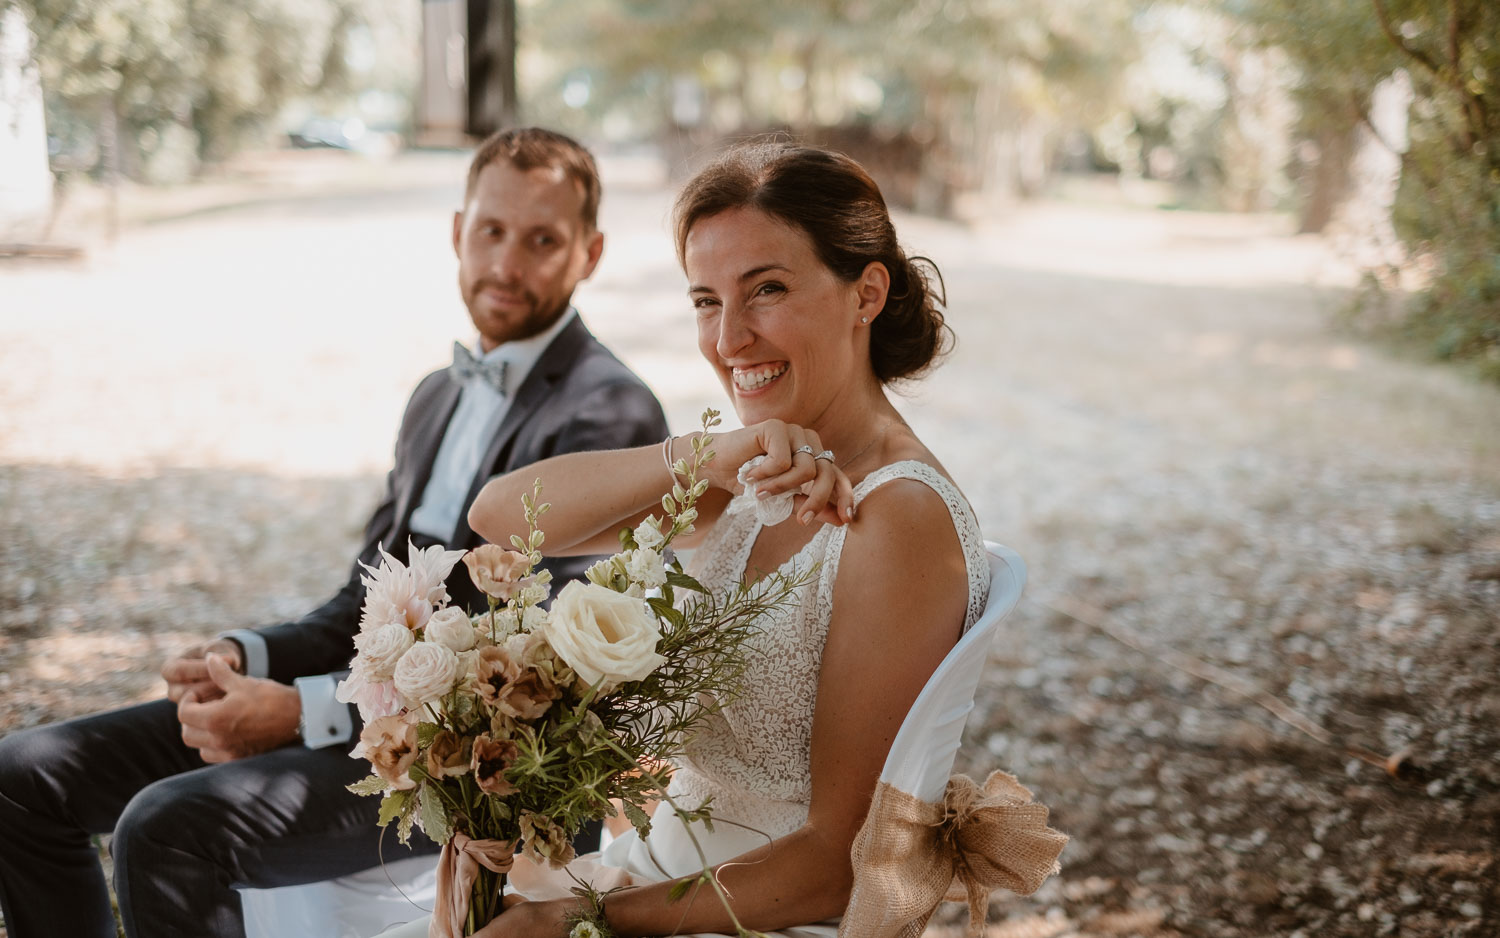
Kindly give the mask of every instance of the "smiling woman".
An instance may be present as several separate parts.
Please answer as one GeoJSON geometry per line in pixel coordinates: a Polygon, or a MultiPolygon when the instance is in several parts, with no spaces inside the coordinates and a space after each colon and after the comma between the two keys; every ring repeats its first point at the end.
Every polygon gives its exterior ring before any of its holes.
{"type": "MultiPolygon", "coordinates": [[[[843,155],[813,148],[766,145],[739,150],[700,173],[679,195],[674,221],[679,260],[687,267],[690,237],[700,222],[722,215],[752,212],[781,230],[759,232],[760,241],[743,247],[771,248],[802,255],[792,267],[769,253],[762,264],[754,264],[753,254],[740,254],[739,283],[770,297],[788,289],[774,274],[789,275],[795,270],[810,270],[807,261],[814,261],[834,280],[848,287],[873,275],[886,278],[883,307],[861,318],[861,325],[869,325],[869,361],[875,377],[882,383],[919,375],[931,366],[952,339],[940,308],[942,301],[931,292],[930,276],[941,280],[935,265],[925,258],[908,256],[900,247],[883,196],[863,168],[843,155]]],[[[713,289],[696,283],[689,289],[700,311],[713,289]]],[[[736,231],[738,224],[716,226],[736,231]]]]}
{"type": "MultiPolygon", "coordinates": [[[[670,812],[659,812],[648,843],[627,831],[601,855],[571,863],[568,872],[601,888],[631,886],[609,895],[601,922],[620,935],[722,934],[735,928],[723,905],[705,889],[674,903],[671,882],[713,864],[740,924],[790,938],[835,935],[855,878],[850,853],[897,729],[937,664],[977,619],[987,597],[989,567],[975,515],[939,463],[892,406],[886,386],[927,370],[949,338],[925,263],[903,253],[879,189],[852,159],[822,150],[777,144],[732,150],[688,184],[677,200],[674,232],[697,322],[699,349],[730,397],[745,428],[714,436],[695,530],[676,543],[697,547],[689,571],[712,591],[774,571],[805,579],[792,606],[759,617],[743,691],[707,720],[675,767],[670,793],[684,804],[713,803],[713,829],[693,825],[694,840],[670,812]],[[789,497],[796,522],[762,509],[789,497]]],[[[673,466],[692,449],[689,440],[671,437],[663,446],[555,457],[488,483],[469,512],[472,528],[495,542],[525,529],[520,500],[538,476],[550,502],[544,552],[563,555],[611,550],[621,527],[635,527],[681,479],[673,466]]],[[[520,863],[511,877],[526,898],[480,932],[484,936],[562,936],[579,909],[566,881],[520,863]]]]}

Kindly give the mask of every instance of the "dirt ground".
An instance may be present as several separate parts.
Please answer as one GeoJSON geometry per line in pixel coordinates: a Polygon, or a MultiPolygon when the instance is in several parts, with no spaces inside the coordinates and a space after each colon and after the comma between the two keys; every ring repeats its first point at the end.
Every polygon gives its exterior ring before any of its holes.
{"type": "MultiPolygon", "coordinates": [[[[899,218],[905,242],[942,265],[958,347],[941,371],[903,392],[902,409],[968,494],[989,537],[1018,549],[1031,567],[1027,597],[1001,631],[959,766],[974,775],[1006,767],[1053,807],[1053,824],[1072,835],[1061,875],[1034,897],[992,903],[990,938],[1117,936],[1488,936],[1500,934],[1500,390],[1348,340],[1330,327],[1352,277],[1319,240],[1293,237],[1284,218],[1153,212],[1089,190],[970,225],[899,218]],[[1341,742],[1322,744],[1220,687],[1165,663],[1186,654],[1274,694],[1341,742]],[[1387,755],[1406,750],[1419,771],[1403,782],[1345,753],[1344,742],[1387,755]],[[1059,611],[1081,600],[1145,652],[1059,611]]],[[[467,332],[447,237],[464,157],[430,152],[375,166],[331,154],[269,157],[254,173],[211,188],[129,196],[123,236],[74,265],[0,265],[0,733],[160,694],[155,666],[168,651],[205,633],[294,617],[336,589],[380,482],[406,392],[467,332]]],[[[576,298],[590,325],[659,391],[679,432],[724,397],[695,353],[691,317],[664,225],[670,193],[650,160],[606,160],[606,261],[576,298]]],[[[940,912],[931,934],[959,934],[957,907],[940,912]]]]}

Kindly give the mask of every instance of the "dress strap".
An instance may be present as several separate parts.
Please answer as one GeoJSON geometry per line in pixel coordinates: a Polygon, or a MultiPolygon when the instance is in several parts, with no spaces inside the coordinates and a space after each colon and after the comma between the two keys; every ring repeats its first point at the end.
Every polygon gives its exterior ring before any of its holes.
{"type": "MultiPolygon", "coordinates": [[[[947,506],[964,554],[969,584],[968,606],[964,626],[965,632],[979,619],[987,600],[990,577],[989,563],[978,521],[971,507],[958,488],[932,466],[918,460],[903,460],[880,467],[867,475],[853,490],[855,506],[880,486],[896,479],[909,479],[925,483],[938,494],[947,506]]],[[[837,576],[838,563],[847,533],[847,526],[833,528],[824,553],[823,570],[819,585],[819,602],[831,604],[833,586],[837,576]]]]}

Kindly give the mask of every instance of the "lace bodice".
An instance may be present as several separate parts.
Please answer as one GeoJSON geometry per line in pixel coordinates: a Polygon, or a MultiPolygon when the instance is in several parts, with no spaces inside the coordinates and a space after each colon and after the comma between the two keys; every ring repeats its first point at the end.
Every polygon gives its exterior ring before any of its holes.
{"type": "MultiPolygon", "coordinates": [[[[779,571],[797,577],[818,566],[816,574],[799,589],[794,602],[765,617],[751,643],[752,653],[742,696],[713,716],[696,733],[673,778],[671,793],[684,795],[691,806],[712,795],[714,814],[781,838],[806,822],[811,792],[810,767],[811,733],[820,665],[847,527],[823,526],[805,546],[783,564],[779,571]]],[[[895,479],[917,479],[940,494],[949,510],[963,550],[968,576],[968,602],[964,631],[978,620],[988,595],[989,567],[976,517],[956,487],[933,468],[918,461],[900,461],[870,472],[853,491],[856,506],[878,486],[895,479]]],[[[689,563],[689,571],[711,590],[732,589],[743,573],[760,528],[751,494],[734,498],[689,563]]]]}

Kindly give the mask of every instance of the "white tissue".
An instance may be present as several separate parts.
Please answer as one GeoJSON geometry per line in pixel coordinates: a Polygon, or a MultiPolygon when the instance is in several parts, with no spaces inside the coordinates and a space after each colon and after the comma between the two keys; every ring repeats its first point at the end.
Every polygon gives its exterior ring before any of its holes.
{"type": "MultiPolygon", "coordinates": [[[[786,520],[793,513],[795,490],[761,499],[751,494],[755,501],[755,509],[758,522],[763,526],[773,526],[786,520]]],[[[753,485],[747,475],[767,457],[762,455],[753,458],[742,465],[738,471],[737,478],[746,491],[753,491],[753,485]]]]}

